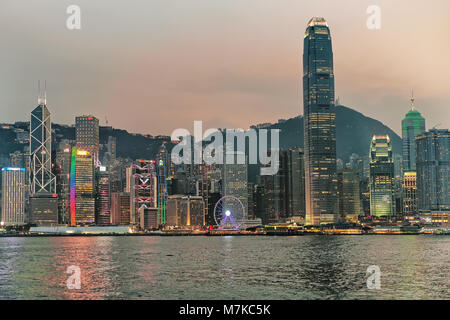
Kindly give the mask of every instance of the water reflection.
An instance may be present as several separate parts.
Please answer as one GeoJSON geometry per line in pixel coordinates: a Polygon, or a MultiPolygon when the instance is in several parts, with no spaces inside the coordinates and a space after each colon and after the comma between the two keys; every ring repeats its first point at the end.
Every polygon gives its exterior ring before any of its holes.
{"type": "Polygon", "coordinates": [[[241,237],[90,237],[0,238],[0,299],[7,299],[446,299],[450,298],[449,265],[450,237],[398,236],[368,236],[348,237],[344,236],[262,237],[241,237]],[[367,290],[365,274],[368,265],[378,265],[381,270],[381,290],[367,290]],[[66,271],[71,264],[81,268],[81,290],[69,290],[65,284],[69,275],[66,271]]]}

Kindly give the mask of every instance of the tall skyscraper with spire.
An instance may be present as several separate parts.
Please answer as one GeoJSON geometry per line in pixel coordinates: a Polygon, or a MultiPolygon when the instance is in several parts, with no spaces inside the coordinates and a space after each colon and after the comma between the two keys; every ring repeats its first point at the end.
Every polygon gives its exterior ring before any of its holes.
{"type": "Polygon", "coordinates": [[[44,95],[39,91],[38,106],[31,112],[30,127],[30,169],[29,180],[30,186],[29,213],[25,221],[33,225],[52,225],[58,223],[58,204],[56,190],[56,177],[52,172],[52,158],[51,160],[52,151],[51,120],[49,111],[46,104],[46,94],[44,90],[44,95]]]}
{"type": "Polygon", "coordinates": [[[31,112],[30,127],[30,155],[31,159],[30,166],[30,193],[32,196],[38,193],[50,193],[52,194],[56,192],[56,178],[52,172],[52,165],[51,156],[52,152],[51,147],[51,122],[50,113],[46,104],[46,93],[43,94],[39,91],[38,106],[31,112]]]}
{"type": "Polygon", "coordinates": [[[425,132],[425,120],[420,113],[420,112],[415,109],[415,101],[414,96],[412,93],[411,102],[411,108],[402,121],[402,131],[403,153],[403,170],[406,174],[406,172],[416,171],[416,148],[415,137],[425,132]]]}
{"type": "Polygon", "coordinates": [[[335,223],[338,217],[337,212],[336,138],[335,103],[333,59],[332,44],[330,30],[325,19],[315,17],[309,21],[304,38],[303,69],[304,124],[305,183],[306,200],[306,224],[335,223]]]}

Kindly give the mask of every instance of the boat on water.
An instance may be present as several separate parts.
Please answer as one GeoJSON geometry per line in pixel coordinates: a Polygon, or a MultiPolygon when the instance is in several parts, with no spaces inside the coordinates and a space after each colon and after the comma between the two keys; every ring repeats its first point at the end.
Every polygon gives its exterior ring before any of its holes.
{"type": "Polygon", "coordinates": [[[347,228],[343,229],[325,229],[319,234],[328,235],[363,235],[364,233],[364,231],[360,228],[347,228]]]}
{"type": "Polygon", "coordinates": [[[264,230],[266,235],[294,236],[303,235],[304,231],[304,230],[303,226],[299,226],[295,224],[287,223],[271,223],[273,224],[265,225],[264,230]]]}
{"type": "Polygon", "coordinates": [[[421,234],[421,230],[416,226],[401,226],[396,225],[392,226],[377,226],[370,231],[369,234],[384,235],[416,235],[421,234]]]}
{"type": "Polygon", "coordinates": [[[450,227],[448,226],[446,227],[424,227],[421,229],[421,233],[425,234],[440,235],[450,235],[450,227]]]}

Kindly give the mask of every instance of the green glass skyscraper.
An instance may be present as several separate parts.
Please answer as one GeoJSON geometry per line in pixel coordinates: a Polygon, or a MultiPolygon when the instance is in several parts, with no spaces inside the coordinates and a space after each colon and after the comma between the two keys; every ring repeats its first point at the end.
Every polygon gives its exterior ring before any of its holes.
{"type": "Polygon", "coordinates": [[[405,172],[416,171],[416,148],[415,137],[425,132],[425,120],[419,112],[415,110],[414,101],[414,97],[412,97],[411,102],[411,110],[407,113],[405,117],[402,121],[402,131],[403,153],[403,171],[405,172]]]}
{"type": "Polygon", "coordinates": [[[304,122],[305,187],[306,224],[337,223],[337,190],[336,167],[336,137],[334,77],[332,44],[330,30],[324,18],[312,18],[308,24],[304,38],[303,71],[304,122]]]}

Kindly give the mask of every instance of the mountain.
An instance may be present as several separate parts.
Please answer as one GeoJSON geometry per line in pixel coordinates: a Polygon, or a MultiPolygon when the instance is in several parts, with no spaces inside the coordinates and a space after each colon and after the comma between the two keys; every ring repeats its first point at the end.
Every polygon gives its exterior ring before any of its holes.
{"type": "MultiPolygon", "coordinates": [[[[402,146],[401,138],[389,128],[378,121],[368,117],[350,108],[339,105],[336,109],[337,133],[337,158],[347,161],[353,152],[361,156],[368,156],[370,142],[373,135],[382,135],[387,134],[391,137],[394,153],[401,154],[402,146]]],[[[169,136],[154,136],[130,133],[125,130],[117,129],[110,127],[100,127],[100,144],[106,144],[109,136],[115,137],[117,141],[117,157],[139,159],[154,159],[162,143],[171,141],[169,136]]],[[[15,151],[23,152],[27,144],[26,140],[28,128],[28,122],[17,122],[11,125],[5,124],[0,125],[0,166],[8,166],[9,154],[15,151]]],[[[303,118],[299,116],[288,120],[280,120],[275,124],[265,124],[263,128],[274,129],[280,129],[280,149],[286,149],[296,147],[303,147],[303,118]]],[[[52,124],[54,145],[62,139],[74,140],[75,136],[75,126],[52,124]]],[[[168,151],[172,148],[169,142],[168,151]]]]}
{"type": "MultiPolygon", "coordinates": [[[[400,137],[392,130],[379,121],[368,117],[350,108],[340,105],[336,106],[337,144],[337,158],[347,161],[353,153],[363,156],[367,156],[369,152],[370,141],[374,135],[390,135],[394,153],[402,154],[402,142],[400,137]]],[[[297,117],[284,121],[279,121],[279,123],[268,126],[268,129],[280,129],[280,149],[286,149],[297,147],[303,147],[303,138],[304,134],[303,117],[297,117]]]]}
{"type": "MultiPolygon", "coordinates": [[[[170,136],[155,136],[130,133],[124,130],[101,126],[99,129],[100,139],[100,145],[107,145],[108,137],[111,136],[116,138],[116,148],[117,157],[135,159],[154,159],[156,156],[163,142],[170,142],[170,136]]],[[[28,138],[29,126],[29,122],[17,122],[13,124],[0,124],[0,167],[9,166],[9,155],[15,151],[26,152],[29,142],[28,138]]],[[[59,142],[64,139],[71,140],[75,140],[75,127],[71,126],[52,123],[52,130],[53,150],[54,152],[59,142]]],[[[103,154],[104,149],[99,153],[103,154]]]]}

